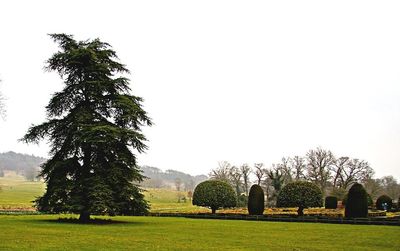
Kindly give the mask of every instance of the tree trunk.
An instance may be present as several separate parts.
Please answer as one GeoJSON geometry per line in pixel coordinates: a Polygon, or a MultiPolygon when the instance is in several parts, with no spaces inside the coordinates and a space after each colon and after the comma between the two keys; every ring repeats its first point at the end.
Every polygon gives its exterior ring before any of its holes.
{"type": "Polygon", "coordinates": [[[303,210],[304,208],[303,207],[299,207],[297,211],[298,215],[299,216],[303,216],[304,215],[303,210]]]}
{"type": "Polygon", "coordinates": [[[212,207],[211,210],[212,210],[212,214],[215,214],[216,212],[216,208],[212,207]]]}
{"type": "Polygon", "coordinates": [[[90,221],[90,213],[86,211],[80,213],[79,221],[85,223],[90,221]]]}

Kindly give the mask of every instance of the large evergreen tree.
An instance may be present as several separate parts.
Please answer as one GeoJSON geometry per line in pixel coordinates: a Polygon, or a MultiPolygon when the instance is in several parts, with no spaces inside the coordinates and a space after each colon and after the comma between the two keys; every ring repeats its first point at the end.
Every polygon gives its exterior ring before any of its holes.
{"type": "Polygon", "coordinates": [[[128,72],[124,65],[118,62],[116,54],[107,43],[102,42],[98,39],[83,41],[76,41],[71,35],[61,34],[50,34],[51,38],[59,44],[60,50],[47,61],[47,70],[59,72],[65,84],[63,90],[54,94],[46,107],[48,120],[40,125],[32,126],[22,140],[28,143],[32,142],[36,143],[45,138],[51,142],[50,159],[42,165],[41,175],[48,185],[45,194],[36,200],[36,205],[39,211],[55,213],[69,212],[80,214],[80,221],[88,221],[91,214],[124,215],[134,215],[146,213],[148,206],[137,183],[143,180],[143,176],[137,165],[135,155],[131,152],[135,150],[140,153],[146,149],[144,142],[146,138],[141,132],[141,127],[146,125],[151,126],[151,121],[141,106],[142,98],[130,95],[129,80],[119,75],[128,72]]]}

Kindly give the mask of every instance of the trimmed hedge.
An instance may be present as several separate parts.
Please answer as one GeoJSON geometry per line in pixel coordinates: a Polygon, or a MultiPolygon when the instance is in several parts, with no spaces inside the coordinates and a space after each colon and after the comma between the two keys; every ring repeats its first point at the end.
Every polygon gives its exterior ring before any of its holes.
{"type": "MultiPolygon", "coordinates": [[[[372,208],[373,206],[373,200],[370,194],[367,193],[367,197],[368,207],[372,208]]],[[[346,194],[343,199],[342,201],[342,205],[345,206],[347,201],[347,198],[348,194],[346,194]]]]}
{"type": "Polygon", "coordinates": [[[345,217],[350,218],[364,218],[368,216],[368,195],[366,191],[362,185],[358,183],[355,183],[350,189],[347,196],[347,200],[345,210],[345,217]]]}
{"type": "Polygon", "coordinates": [[[338,200],[337,197],[333,196],[327,196],[325,199],[325,208],[328,209],[336,209],[338,204],[338,200]]]}
{"type": "Polygon", "coordinates": [[[217,209],[221,208],[232,207],[236,207],[236,196],[234,191],[232,187],[227,183],[223,181],[217,180],[207,180],[197,185],[194,191],[193,195],[192,204],[198,206],[209,207],[212,211],[213,215],[217,209]]]}
{"type": "Polygon", "coordinates": [[[263,215],[264,209],[264,192],[261,186],[255,184],[255,185],[252,186],[249,193],[248,202],[248,211],[250,215],[263,215]]]}
{"type": "Polygon", "coordinates": [[[386,210],[391,210],[391,209],[393,205],[392,198],[387,195],[382,195],[377,199],[376,204],[376,208],[379,210],[385,210],[384,203],[386,203],[386,210]]]}
{"type": "Polygon", "coordinates": [[[303,215],[303,209],[310,207],[322,207],[322,193],[319,187],[312,183],[303,181],[299,181],[290,183],[283,187],[278,196],[277,203],[277,207],[298,207],[298,215],[301,216],[303,215]]]}

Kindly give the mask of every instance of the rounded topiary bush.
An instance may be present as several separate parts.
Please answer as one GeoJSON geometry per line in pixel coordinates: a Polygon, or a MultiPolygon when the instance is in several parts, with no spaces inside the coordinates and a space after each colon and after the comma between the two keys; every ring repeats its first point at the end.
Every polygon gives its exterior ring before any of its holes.
{"type": "Polygon", "coordinates": [[[211,209],[213,214],[215,213],[217,209],[221,208],[230,207],[236,207],[236,196],[234,191],[232,187],[227,183],[223,181],[217,180],[207,180],[197,185],[194,191],[193,195],[192,204],[199,206],[207,207],[211,209]]]}
{"type": "Polygon", "coordinates": [[[278,196],[277,201],[277,207],[298,207],[298,215],[301,216],[303,215],[303,209],[310,207],[322,207],[322,193],[319,187],[312,183],[303,181],[298,181],[296,182],[290,183],[283,187],[278,196]]]}
{"type": "Polygon", "coordinates": [[[263,215],[264,209],[264,193],[262,188],[258,185],[253,185],[250,190],[248,198],[248,211],[250,215],[263,215]]]}
{"type": "MultiPolygon", "coordinates": [[[[373,205],[373,200],[370,194],[367,193],[367,199],[368,207],[372,207],[373,205]]],[[[342,205],[345,206],[347,201],[347,198],[348,194],[346,194],[343,199],[342,201],[342,205]]]]}
{"type": "Polygon", "coordinates": [[[387,195],[382,195],[377,199],[376,204],[376,208],[379,210],[389,210],[391,209],[393,205],[392,198],[391,198],[387,195]],[[385,204],[386,202],[386,206],[385,204]]]}
{"type": "Polygon", "coordinates": [[[338,202],[337,197],[333,196],[327,196],[325,199],[325,209],[336,209],[338,204],[338,202]]]}
{"type": "Polygon", "coordinates": [[[347,199],[345,209],[345,217],[350,218],[362,217],[364,218],[368,216],[368,195],[364,188],[361,184],[355,183],[350,189],[347,195],[347,199]]]}

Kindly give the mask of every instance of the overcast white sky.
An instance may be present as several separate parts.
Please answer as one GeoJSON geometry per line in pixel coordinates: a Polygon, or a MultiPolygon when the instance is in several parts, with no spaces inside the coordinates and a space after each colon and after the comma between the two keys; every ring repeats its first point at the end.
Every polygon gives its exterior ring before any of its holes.
{"type": "Polygon", "coordinates": [[[144,131],[149,140],[147,153],[139,156],[139,164],[156,166],[162,169],[174,169],[194,174],[207,173],[222,159],[236,164],[262,162],[269,166],[284,156],[303,155],[311,148],[321,147],[332,150],[337,157],[343,155],[368,160],[378,176],[391,175],[400,177],[400,1],[231,1],[71,1],[0,1],[0,90],[6,98],[7,119],[0,122],[0,153],[9,150],[47,157],[48,148],[45,143],[38,146],[17,142],[31,125],[43,122],[45,118],[45,107],[52,93],[62,88],[62,82],[57,75],[43,70],[45,60],[58,50],[46,33],[71,33],[79,40],[97,37],[113,46],[122,61],[131,71],[133,93],[145,99],[144,106],[156,124],[144,131]]]}

